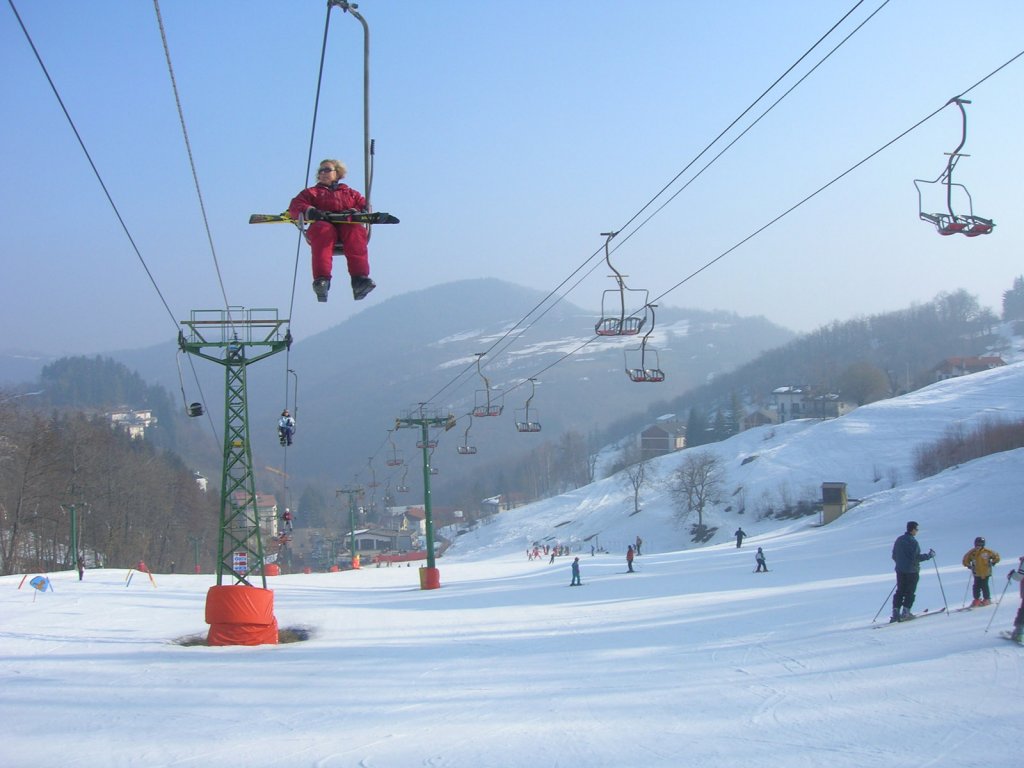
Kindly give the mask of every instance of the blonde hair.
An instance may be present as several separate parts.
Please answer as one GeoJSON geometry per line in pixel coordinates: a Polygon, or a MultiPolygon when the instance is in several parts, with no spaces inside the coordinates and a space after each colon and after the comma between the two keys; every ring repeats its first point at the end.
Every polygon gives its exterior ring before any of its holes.
{"type": "Polygon", "coordinates": [[[333,159],[325,159],[320,161],[319,166],[321,167],[329,163],[336,171],[339,179],[345,178],[347,174],[347,167],[343,162],[333,159]]]}

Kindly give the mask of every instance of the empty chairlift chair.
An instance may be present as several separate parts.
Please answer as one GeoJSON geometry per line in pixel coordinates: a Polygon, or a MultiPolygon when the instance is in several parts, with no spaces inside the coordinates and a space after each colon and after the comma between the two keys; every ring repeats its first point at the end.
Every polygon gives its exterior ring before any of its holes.
{"type": "Polygon", "coordinates": [[[639,347],[624,350],[626,372],[631,381],[641,383],[659,383],[665,381],[665,375],[660,366],[658,351],[648,345],[649,339],[653,332],[655,324],[654,313],[655,305],[648,305],[645,309],[650,316],[650,322],[647,330],[639,347]]]}
{"type": "Polygon", "coordinates": [[[535,378],[530,378],[531,386],[531,395],[527,400],[524,408],[516,410],[516,416],[515,425],[518,432],[525,433],[541,432],[541,427],[536,410],[531,413],[531,403],[535,394],[535,378]]]}
{"type": "Polygon", "coordinates": [[[631,289],[626,286],[624,276],[610,263],[609,243],[618,232],[600,233],[606,238],[604,246],[606,264],[612,272],[611,276],[616,282],[617,288],[603,291],[601,303],[601,317],[595,325],[595,333],[599,336],[628,336],[640,334],[647,316],[640,310],[648,304],[649,292],[642,289],[631,289]]]}
{"type": "Polygon", "coordinates": [[[500,416],[503,410],[503,406],[501,402],[492,402],[491,397],[491,386],[487,377],[483,375],[480,362],[485,353],[476,353],[477,359],[476,361],[478,374],[482,380],[484,385],[484,389],[476,391],[475,396],[474,408],[472,412],[472,416],[479,417],[495,417],[500,416]]]}
{"type": "Polygon", "coordinates": [[[961,152],[966,142],[967,120],[964,105],[972,102],[955,97],[948,103],[955,103],[961,112],[962,124],[962,133],[960,141],[956,148],[948,154],[949,158],[943,172],[934,180],[915,179],[914,184],[918,194],[919,206],[919,218],[935,226],[938,233],[943,236],[962,234],[968,237],[991,234],[995,225],[993,220],[974,215],[972,196],[963,184],[953,182],[953,172],[960,158],[969,156],[961,152]],[[923,190],[934,186],[944,188],[945,195],[945,210],[936,212],[932,209],[925,210],[923,190]],[[957,191],[958,205],[954,207],[954,187],[957,191]],[[966,214],[962,204],[966,200],[966,214]]]}

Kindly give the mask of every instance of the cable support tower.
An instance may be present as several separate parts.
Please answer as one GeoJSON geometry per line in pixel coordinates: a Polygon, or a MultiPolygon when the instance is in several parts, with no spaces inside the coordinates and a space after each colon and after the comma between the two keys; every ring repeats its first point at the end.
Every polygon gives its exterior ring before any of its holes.
{"type": "Polygon", "coordinates": [[[275,309],[247,309],[239,307],[228,310],[193,310],[189,320],[180,322],[189,332],[179,331],[179,347],[185,352],[221,365],[225,368],[225,419],[218,544],[217,581],[219,587],[227,576],[236,584],[252,586],[251,579],[258,575],[265,590],[264,553],[257,503],[250,436],[247,394],[247,366],[287,349],[292,341],[286,319],[279,319],[275,309]]]}
{"type": "Polygon", "coordinates": [[[429,438],[429,429],[440,429],[447,431],[451,429],[457,424],[454,415],[435,409],[427,409],[424,402],[416,408],[410,410],[396,419],[395,429],[420,429],[420,439],[417,444],[421,449],[422,453],[426,539],[427,568],[435,570],[436,564],[434,542],[434,531],[431,501],[431,469],[430,458],[432,450],[431,443],[437,444],[429,438]]]}

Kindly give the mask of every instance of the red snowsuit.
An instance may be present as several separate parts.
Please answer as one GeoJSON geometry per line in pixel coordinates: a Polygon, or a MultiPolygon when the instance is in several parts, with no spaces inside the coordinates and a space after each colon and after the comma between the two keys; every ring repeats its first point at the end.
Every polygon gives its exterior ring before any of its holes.
{"type": "MultiPolygon", "coordinates": [[[[342,244],[347,262],[349,274],[354,277],[368,277],[370,272],[368,260],[367,233],[365,226],[357,224],[334,224],[322,221],[316,221],[309,224],[306,234],[312,253],[312,273],[314,279],[332,277],[334,244],[337,240],[342,244]]],[[[334,185],[318,184],[302,191],[291,201],[288,210],[290,216],[296,220],[310,207],[329,212],[340,212],[347,209],[365,210],[367,204],[365,198],[357,191],[340,182],[334,185]]]]}

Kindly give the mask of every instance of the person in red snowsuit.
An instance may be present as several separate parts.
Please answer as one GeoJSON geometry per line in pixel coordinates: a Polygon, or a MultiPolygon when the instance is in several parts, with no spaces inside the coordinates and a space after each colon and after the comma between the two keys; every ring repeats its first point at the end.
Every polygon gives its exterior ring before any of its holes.
{"type": "Polygon", "coordinates": [[[363,299],[376,285],[369,277],[367,228],[359,224],[336,224],[323,220],[325,213],[350,210],[363,211],[368,207],[364,196],[341,181],[347,174],[347,167],[338,160],[326,159],[318,164],[316,185],[305,189],[293,198],[287,210],[292,219],[298,220],[300,216],[310,223],[305,236],[311,247],[312,261],[313,287],[319,301],[326,301],[332,275],[334,249],[337,242],[341,244],[347,263],[355,300],[363,299]]]}

